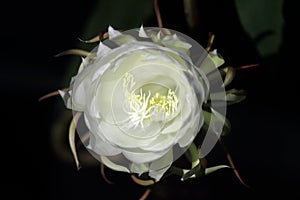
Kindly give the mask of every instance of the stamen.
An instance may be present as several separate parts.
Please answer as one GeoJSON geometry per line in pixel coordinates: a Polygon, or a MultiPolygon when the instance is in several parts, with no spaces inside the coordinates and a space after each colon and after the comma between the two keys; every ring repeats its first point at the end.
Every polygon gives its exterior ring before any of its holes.
{"type": "Polygon", "coordinates": [[[161,95],[160,93],[156,93],[151,98],[151,92],[149,89],[147,95],[141,88],[138,95],[134,91],[130,92],[135,84],[133,75],[129,73],[126,73],[123,79],[123,86],[125,90],[125,97],[128,101],[128,109],[127,113],[129,116],[125,126],[128,128],[136,128],[139,126],[144,128],[145,121],[151,120],[151,116],[156,115],[159,113],[163,115],[163,119],[172,115],[177,111],[178,103],[178,98],[173,90],[169,89],[167,95],[161,95]]]}
{"type": "Polygon", "coordinates": [[[123,80],[123,88],[132,89],[132,88],[135,84],[133,75],[127,72],[128,73],[125,73],[123,80]]]}
{"type": "Polygon", "coordinates": [[[143,129],[144,127],[144,120],[150,118],[151,114],[152,107],[149,107],[148,104],[151,94],[151,93],[149,90],[147,98],[145,92],[144,94],[141,88],[139,96],[134,94],[135,93],[131,93],[130,97],[129,106],[129,112],[128,112],[131,123],[133,123],[133,127],[136,128],[140,125],[143,129]]]}

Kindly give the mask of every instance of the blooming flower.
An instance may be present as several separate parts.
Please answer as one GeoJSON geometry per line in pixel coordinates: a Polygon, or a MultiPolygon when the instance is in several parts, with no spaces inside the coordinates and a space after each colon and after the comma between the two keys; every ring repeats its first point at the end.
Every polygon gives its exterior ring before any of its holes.
{"type": "MultiPolygon", "coordinates": [[[[216,100],[225,100],[224,86],[217,67],[225,62],[215,51],[210,54],[196,42],[184,34],[171,30],[159,28],[143,28],[126,31],[122,33],[109,27],[108,31],[109,39],[103,41],[84,59],[78,72],[72,79],[69,91],[59,91],[68,108],[72,109],[76,113],[82,113],[83,118],[77,122],[77,131],[83,143],[93,156],[113,170],[139,174],[146,173],[158,182],[175,160],[179,158],[190,146],[205,123],[209,126],[206,130],[206,135],[213,134],[218,137],[222,131],[225,120],[223,116],[226,110],[225,106],[219,106],[221,101],[217,105],[216,100]],[[210,109],[205,111],[202,106],[210,104],[210,109]],[[209,111],[214,117],[209,118],[205,117],[209,111]]],[[[211,149],[217,140],[205,137],[201,146],[200,156],[204,157],[211,149]]]]}

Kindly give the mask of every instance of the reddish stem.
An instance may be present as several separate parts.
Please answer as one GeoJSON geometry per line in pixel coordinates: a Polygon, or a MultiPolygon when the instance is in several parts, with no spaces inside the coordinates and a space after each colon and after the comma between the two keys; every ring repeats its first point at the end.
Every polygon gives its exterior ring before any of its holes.
{"type": "Polygon", "coordinates": [[[139,200],[146,200],[146,199],[149,195],[151,191],[151,188],[148,188],[140,198],[139,200]]]}
{"type": "Polygon", "coordinates": [[[246,65],[235,68],[238,70],[241,69],[246,69],[259,66],[259,64],[249,64],[251,65],[246,65]]]}
{"type": "Polygon", "coordinates": [[[248,186],[243,180],[239,174],[239,173],[234,164],[231,156],[228,150],[225,145],[224,145],[220,139],[218,141],[221,146],[222,146],[224,151],[226,155],[226,157],[230,165],[230,166],[233,170],[235,174],[238,179],[245,187],[249,188],[249,184],[248,186]]]}
{"type": "Polygon", "coordinates": [[[100,171],[103,178],[108,184],[115,184],[107,178],[105,174],[105,168],[104,170],[105,167],[103,163],[101,163],[100,166],[100,171]]]}
{"type": "MultiPolygon", "coordinates": [[[[52,92],[47,94],[39,98],[38,101],[41,101],[45,99],[49,98],[53,96],[59,95],[59,92],[58,91],[54,91],[52,92]]],[[[69,88],[64,88],[59,90],[65,91],[65,92],[69,90],[69,88]]]]}
{"type": "Polygon", "coordinates": [[[158,26],[159,28],[163,28],[163,26],[161,16],[159,7],[158,2],[158,0],[154,0],[154,5],[155,13],[157,18],[158,26]]]}

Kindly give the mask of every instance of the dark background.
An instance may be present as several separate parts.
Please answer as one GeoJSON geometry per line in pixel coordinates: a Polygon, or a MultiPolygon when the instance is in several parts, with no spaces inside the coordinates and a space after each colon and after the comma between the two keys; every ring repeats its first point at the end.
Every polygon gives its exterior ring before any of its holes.
{"type": "MultiPolygon", "coordinates": [[[[64,57],[54,58],[55,54],[78,45],[78,39],[84,31],[84,25],[93,10],[96,1],[54,1],[19,1],[1,3],[1,61],[0,84],[2,113],[1,178],[7,199],[109,199],[138,199],[146,189],[133,183],[127,174],[107,172],[114,185],[107,184],[101,177],[98,166],[89,166],[77,171],[73,163],[66,163],[53,151],[51,134],[56,121],[64,110],[64,106],[60,97],[54,97],[38,103],[38,98],[49,92],[66,87],[73,69],[69,69],[72,57],[68,56],[64,57]]],[[[290,199],[300,198],[299,185],[300,176],[299,145],[299,101],[297,94],[299,90],[297,40],[297,6],[290,1],[285,1],[282,10],[284,20],[282,44],[277,54],[262,58],[257,51],[254,43],[241,26],[233,1],[199,1],[199,25],[192,31],[188,29],[184,16],[181,1],[161,1],[160,5],[164,26],[188,34],[205,46],[207,42],[208,31],[217,35],[214,45],[225,59],[227,64],[235,67],[259,62],[259,67],[239,71],[231,87],[248,90],[247,100],[228,108],[228,117],[232,123],[232,134],[223,139],[243,179],[250,185],[250,189],[243,186],[229,169],[222,170],[203,178],[182,182],[176,177],[171,177],[154,187],[148,199],[203,199],[234,198],[249,199],[280,196],[290,199]]],[[[207,158],[213,163],[222,164],[227,162],[222,151],[217,147],[207,158]]],[[[140,20],[145,26],[156,26],[154,11],[150,17],[137,20],[136,27],[118,27],[126,29],[139,27],[140,20]]],[[[102,22],[104,27],[112,22],[102,22]]]]}

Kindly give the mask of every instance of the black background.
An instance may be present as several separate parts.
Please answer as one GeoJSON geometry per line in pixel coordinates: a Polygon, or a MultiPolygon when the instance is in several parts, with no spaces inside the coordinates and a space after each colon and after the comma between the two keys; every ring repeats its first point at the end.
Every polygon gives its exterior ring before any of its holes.
{"type": "MultiPolygon", "coordinates": [[[[59,115],[60,108],[64,107],[58,96],[38,103],[38,97],[65,86],[65,74],[71,57],[54,58],[53,55],[76,45],[78,35],[82,33],[84,24],[95,1],[35,1],[7,2],[1,3],[1,62],[0,83],[2,116],[1,147],[1,180],[4,186],[4,196],[7,192],[7,199],[81,199],[138,199],[146,189],[133,183],[127,174],[108,172],[115,185],[109,185],[102,179],[98,167],[87,167],[77,171],[73,163],[67,164],[58,158],[51,148],[51,125],[59,115]]],[[[208,32],[214,32],[217,36],[214,45],[225,59],[228,65],[235,66],[257,63],[261,66],[238,72],[231,86],[249,91],[246,101],[228,108],[228,117],[232,123],[232,134],[223,139],[230,152],[243,179],[250,185],[250,189],[244,187],[237,179],[232,171],[228,169],[221,170],[204,178],[182,182],[176,177],[171,177],[154,187],[148,199],[202,199],[235,198],[247,199],[282,196],[288,199],[296,199],[300,197],[299,186],[300,175],[299,148],[299,102],[297,95],[299,90],[297,41],[299,37],[296,30],[297,25],[296,6],[290,1],[284,1],[283,12],[284,20],[282,45],[277,55],[261,58],[256,50],[255,45],[243,30],[238,18],[233,1],[199,1],[200,24],[194,32],[188,31],[184,17],[181,3],[160,2],[164,26],[188,34],[205,46],[208,32]]],[[[222,165],[226,160],[224,155],[218,148],[207,159],[222,165]]],[[[156,26],[156,19],[154,17],[144,22],[145,26],[156,26]]]]}

